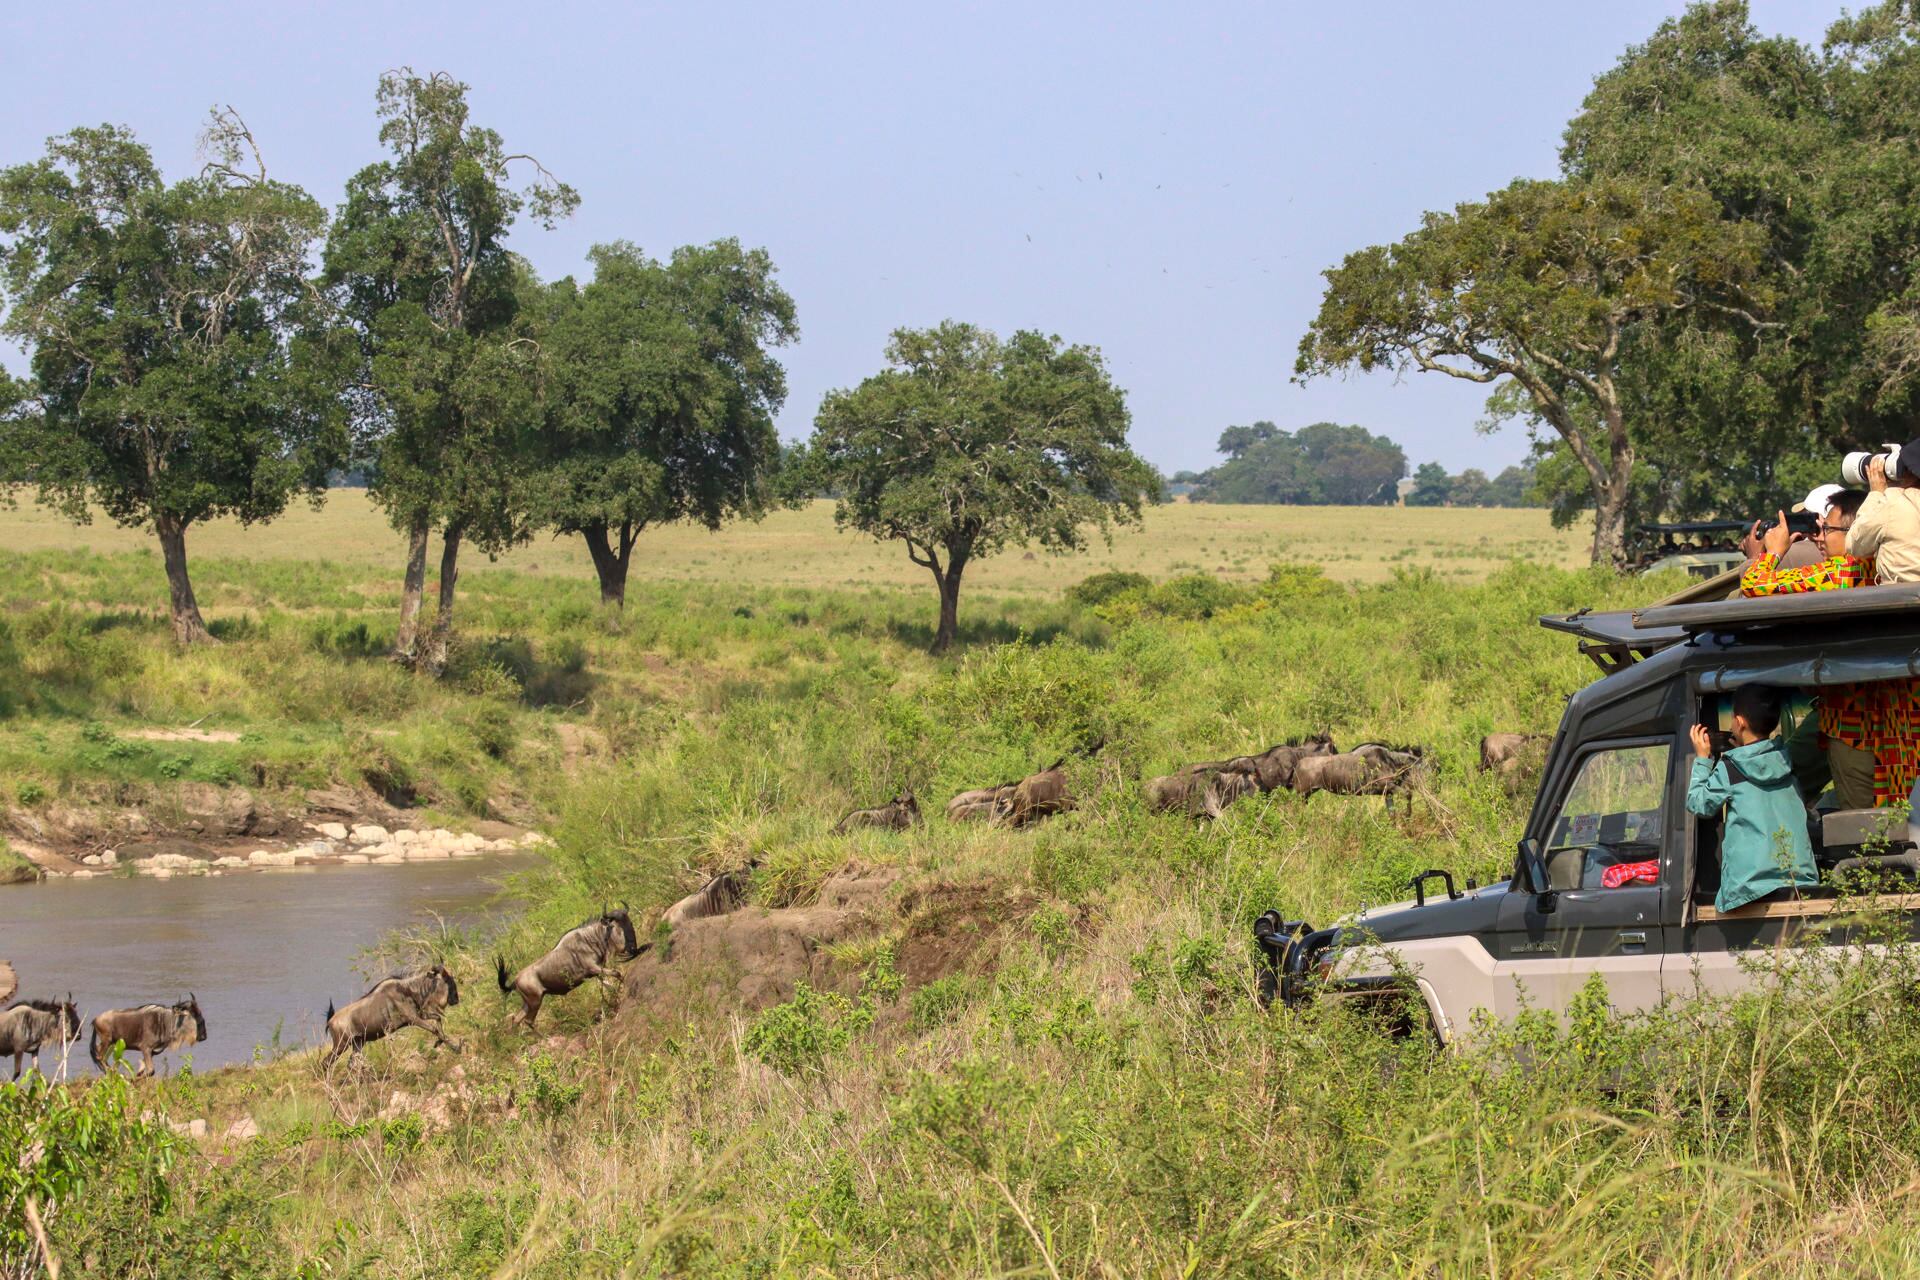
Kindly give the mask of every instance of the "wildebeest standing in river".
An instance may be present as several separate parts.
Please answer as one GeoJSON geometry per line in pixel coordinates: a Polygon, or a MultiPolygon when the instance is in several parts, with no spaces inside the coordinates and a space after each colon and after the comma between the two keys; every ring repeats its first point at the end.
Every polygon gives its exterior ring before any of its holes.
{"type": "Polygon", "coordinates": [[[434,1038],[433,1049],[445,1044],[458,1053],[461,1046],[447,1038],[441,1026],[444,1009],[459,1003],[458,985],[444,966],[436,963],[431,967],[381,979],[361,997],[336,1011],[330,1002],[325,1025],[331,1044],[321,1064],[325,1068],[344,1052],[358,1053],[363,1046],[412,1025],[431,1032],[434,1038]]]}
{"type": "Polygon", "coordinates": [[[193,994],[188,999],[171,1005],[150,1004],[133,1008],[107,1011],[94,1018],[90,1054],[97,1067],[106,1070],[108,1052],[116,1042],[123,1045],[127,1053],[139,1052],[143,1059],[135,1077],[153,1075],[153,1055],[204,1041],[207,1037],[207,1023],[193,994]]]}
{"type": "Polygon", "coordinates": [[[26,1057],[37,1057],[43,1046],[51,1040],[57,1043],[71,1044],[81,1038],[83,1028],[70,992],[65,1002],[46,1000],[23,1000],[0,1012],[0,1057],[12,1054],[14,1061],[13,1079],[19,1080],[26,1057]]]}
{"type": "Polygon", "coordinates": [[[496,957],[497,979],[501,993],[519,993],[525,1007],[519,1017],[531,1031],[544,997],[567,994],[591,978],[606,982],[616,976],[611,966],[615,958],[632,959],[651,947],[653,943],[638,944],[625,903],[620,908],[602,913],[565,934],[548,953],[510,977],[503,958],[496,957]]]}

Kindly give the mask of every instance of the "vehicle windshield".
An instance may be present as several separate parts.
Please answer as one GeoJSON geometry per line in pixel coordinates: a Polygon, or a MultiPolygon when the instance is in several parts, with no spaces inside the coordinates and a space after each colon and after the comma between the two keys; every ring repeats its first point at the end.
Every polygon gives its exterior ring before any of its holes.
{"type": "Polygon", "coordinates": [[[1656,859],[1662,849],[1669,752],[1666,744],[1646,744],[1598,750],[1587,756],[1559,808],[1547,842],[1549,881],[1555,889],[1600,888],[1607,867],[1656,859]]]}

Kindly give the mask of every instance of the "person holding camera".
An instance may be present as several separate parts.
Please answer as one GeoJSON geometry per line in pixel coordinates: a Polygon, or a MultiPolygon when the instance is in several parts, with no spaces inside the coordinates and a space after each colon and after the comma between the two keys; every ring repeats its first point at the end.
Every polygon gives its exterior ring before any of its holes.
{"type": "Polygon", "coordinates": [[[1865,477],[1870,491],[1854,518],[1847,538],[1850,555],[1874,558],[1877,583],[1920,582],[1920,439],[1901,447],[1893,457],[1893,479],[1889,481],[1888,454],[1876,454],[1865,462],[1865,477]]]}
{"type": "MultiPolygon", "coordinates": [[[[1848,809],[1872,808],[1881,800],[1875,784],[1880,748],[1887,746],[1885,726],[1890,723],[1885,689],[1877,683],[1833,685],[1819,691],[1818,713],[1788,727],[1782,740],[1802,794],[1810,801],[1831,782],[1839,806],[1848,809]]],[[[1741,594],[1748,597],[1840,589],[1872,584],[1875,571],[1873,559],[1852,554],[1849,531],[1867,495],[1859,490],[1815,491],[1804,505],[1820,519],[1815,540],[1825,558],[1801,569],[1779,567],[1790,538],[1785,513],[1765,532],[1762,552],[1741,577],[1741,594]]]]}

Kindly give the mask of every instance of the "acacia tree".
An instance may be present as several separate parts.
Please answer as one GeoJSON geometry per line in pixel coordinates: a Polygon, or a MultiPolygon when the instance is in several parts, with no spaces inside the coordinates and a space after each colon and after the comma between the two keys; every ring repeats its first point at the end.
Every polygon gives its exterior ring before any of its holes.
{"type": "Polygon", "coordinates": [[[377,96],[381,140],[391,156],[356,173],[326,246],[323,277],[359,335],[362,364],[356,399],[362,453],[370,463],[369,492],[409,540],[395,658],[436,672],[444,663],[452,626],[458,558],[464,541],[491,552],[526,536],[526,439],[534,427],[538,391],[534,346],[515,327],[521,301],[531,288],[529,272],[506,248],[506,235],[522,212],[549,228],[577,206],[578,196],[528,156],[508,153],[498,133],[469,123],[466,86],[441,72],[422,77],[405,68],[381,76],[377,96]],[[418,628],[430,534],[442,531],[439,607],[424,655],[418,651],[418,628]],[[533,170],[524,186],[513,186],[511,171],[518,164],[533,170]]]}
{"type": "Polygon", "coordinates": [[[1098,351],[1025,330],[1003,341],[987,330],[950,320],[930,330],[896,329],[885,352],[890,366],[853,389],[828,393],[817,415],[807,463],[815,477],[837,495],[836,522],[884,540],[902,541],[912,562],[928,570],[937,584],[941,607],[931,652],[943,653],[955,639],[961,579],[970,562],[1013,545],[1036,543],[1058,553],[1084,547],[1090,533],[1139,521],[1143,504],[1159,497],[1159,475],[1126,446],[1129,412],[1098,351]]]}
{"type": "Polygon", "coordinates": [[[773,417],[786,398],[784,369],[769,351],[797,338],[794,301],[776,282],[771,257],[730,239],[677,249],[665,264],[622,242],[593,249],[594,279],[582,288],[569,278],[550,287],[540,325],[546,411],[542,471],[533,489],[535,522],[585,540],[596,569],[603,603],[623,607],[630,556],[639,533],[650,524],[686,519],[716,530],[726,519],[762,515],[771,499],[769,481],[782,456],[773,417]]]}
{"type": "Polygon", "coordinates": [[[1589,478],[1596,514],[1592,553],[1595,563],[1625,564],[1626,517],[1636,455],[1624,370],[1674,334],[1663,322],[1689,312],[1714,325],[1732,317],[1756,331],[1773,325],[1762,317],[1771,293],[1753,282],[1764,241],[1757,228],[1725,219],[1705,193],[1622,179],[1588,182],[1519,181],[1481,202],[1426,216],[1422,228],[1394,245],[1362,249],[1325,274],[1328,284],[1318,315],[1299,345],[1296,381],[1350,368],[1431,371],[1479,383],[1510,381],[1526,391],[1533,411],[1563,439],[1589,478]]]}
{"type": "Polygon", "coordinates": [[[121,127],[82,128],[50,140],[45,158],[0,172],[0,288],[8,307],[3,331],[31,347],[31,381],[0,425],[1,473],[36,484],[40,499],[82,524],[96,504],[120,525],[151,527],[163,551],[174,637],[184,645],[211,642],[188,573],[186,535],[192,524],[225,514],[249,523],[277,516],[296,493],[319,494],[346,441],[329,342],[305,276],[309,251],[324,227],[324,212],[302,189],[272,180],[241,118],[229,108],[215,111],[202,145],[211,158],[199,176],[167,185],[146,148],[121,127]]]}

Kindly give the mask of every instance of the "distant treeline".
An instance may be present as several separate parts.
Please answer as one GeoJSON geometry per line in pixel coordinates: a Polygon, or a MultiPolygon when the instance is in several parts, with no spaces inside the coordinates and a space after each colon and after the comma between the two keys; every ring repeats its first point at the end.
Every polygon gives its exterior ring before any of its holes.
{"type": "MultiPolygon", "coordinates": [[[[1190,501],[1238,504],[1322,505],[1392,505],[1400,501],[1409,466],[1403,449],[1389,438],[1356,426],[1321,422],[1289,432],[1266,420],[1230,428],[1220,435],[1217,448],[1227,460],[1204,472],[1181,472],[1172,477],[1176,486],[1185,486],[1190,501]]],[[[1450,477],[1443,467],[1430,462],[1420,467],[1405,495],[1407,504],[1435,506],[1540,506],[1532,464],[1509,467],[1493,478],[1474,468],[1450,477]]]]}

